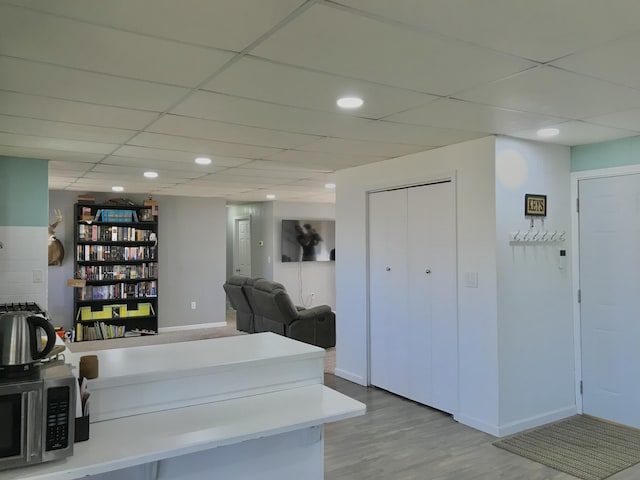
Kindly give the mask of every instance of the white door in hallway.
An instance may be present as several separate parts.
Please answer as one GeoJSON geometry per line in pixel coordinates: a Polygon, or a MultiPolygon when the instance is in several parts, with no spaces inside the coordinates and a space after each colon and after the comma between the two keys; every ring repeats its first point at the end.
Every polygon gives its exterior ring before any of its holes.
{"type": "Polygon", "coordinates": [[[457,408],[458,358],[456,275],[456,242],[455,191],[452,181],[376,193],[369,195],[370,317],[370,363],[372,384],[427,405],[449,412],[455,412],[457,408]]]}
{"type": "Polygon", "coordinates": [[[582,379],[583,383],[583,413],[640,428],[640,313],[640,175],[624,175],[583,180],[579,182],[580,211],[579,215],[580,257],[582,379]]]}
{"type": "Polygon", "coordinates": [[[235,260],[234,271],[234,275],[251,276],[251,238],[250,219],[235,219],[235,226],[234,259],[235,260]]]}

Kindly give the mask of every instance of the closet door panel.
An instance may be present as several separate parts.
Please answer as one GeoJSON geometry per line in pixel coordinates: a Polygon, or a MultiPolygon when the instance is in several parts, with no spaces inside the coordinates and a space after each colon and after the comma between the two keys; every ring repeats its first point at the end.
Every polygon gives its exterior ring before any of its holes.
{"type": "MultiPolygon", "coordinates": [[[[422,262],[422,269],[417,271],[415,280],[426,277],[426,290],[429,301],[428,318],[430,335],[425,342],[425,348],[430,354],[427,404],[444,411],[451,413],[457,412],[458,395],[458,375],[457,266],[455,190],[452,182],[447,182],[409,189],[409,225],[418,223],[418,217],[424,225],[420,233],[423,240],[420,246],[410,242],[410,253],[422,262]]],[[[418,315],[410,315],[413,319],[418,315]]]]}
{"type": "Polygon", "coordinates": [[[403,396],[408,396],[409,373],[407,367],[410,361],[407,345],[409,330],[409,322],[407,306],[408,284],[406,255],[407,243],[407,196],[406,189],[373,193],[369,195],[369,239],[370,323],[370,376],[372,384],[403,396]]]}
{"type": "Polygon", "coordinates": [[[421,403],[430,405],[432,385],[432,326],[431,321],[433,300],[432,299],[432,276],[429,272],[433,267],[431,260],[434,253],[430,251],[429,238],[433,226],[429,219],[429,209],[435,208],[431,199],[430,190],[434,187],[426,186],[407,188],[408,200],[407,212],[408,230],[408,246],[407,250],[408,270],[408,309],[409,329],[411,333],[407,338],[410,359],[409,364],[409,393],[408,397],[421,403]]]}

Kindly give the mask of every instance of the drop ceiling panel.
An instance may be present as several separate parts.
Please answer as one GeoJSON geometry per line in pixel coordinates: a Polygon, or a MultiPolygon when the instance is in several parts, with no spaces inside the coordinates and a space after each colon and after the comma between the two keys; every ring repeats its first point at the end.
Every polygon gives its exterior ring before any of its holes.
{"type": "Polygon", "coordinates": [[[268,160],[264,160],[254,160],[242,166],[246,168],[261,170],[273,169],[274,170],[282,170],[295,171],[308,172],[312,173],[316,175],[324,174],[326,170],[318,169],[313,169],[303,166],[298,167],[291,164],[291,162],[279,162],[268,160]]]}
{"type": "Polygon", "coordinates": [[[0,155],[32,158],[54,160],[69,162],[85,162],[94,163],[98,162],[106,156],[103,154],[97,154],[78,152],[73,152],[61,150],[55,150],[43,148],[9,146],[0,144],[0,155]]]}
{"type": "Polygon", "coordinates": [[[100,153],[107,154],[114,150],[118,145],[114,144],[69,140],[29,135],[20,135],[0,132],[0,145],[14,146],[19,147],[27,147],[89,153],[100,153]]]}
{"type": "Polygon", "coordinates": [[[566,0],[560,1],[546,0],[535,2],[504,0],[493,0],[489,2],[479,2],[475,0],[404,0],[400,2],[390,2],[386,0],[338,0],[339,3],[411,25],[428,29],[451,37],[455,37],[496,50],[543,62],[549,61],[585,48],[611,40],[637,29],[637,20],[640,16],[640,4],[634,0],[616,0],[604,2],[586,2],[582,0],[566,0]]]}
{"type": "Polygon", "coordinates": [[[424,151],[425,147],[418,145],[411,145],[395,143],[388,143],[372,141],[366,141],[338,138],[322,138],[322,139],[299,148],[299,150],[351,155],[368,155],[387,158],[391,157],[395,157],[417,152],[424,151]]]}
{"type": "Polygon", "coordinates": [[[99,127],[68,123],[4,115],[0,115],[0,132],[13,133],[25,135],[34,135],[46,137],[56,137],[64,139],[109,143],[123,143],[137,132],[129,130],[99,127]]]}
{"type": "Polygon", "coordinates": [[[249,158],[260,158],[279,151],[281,149],[231,143],[219,142],[211,140],[181,137],[152,133],[141,133],[127,143],[131,145],[165,149],[175,149],[192,152],[198,154],[208,154],[224,156],[235,156],[249,158]]]}
{"type": "Polygon", "coordinates": [[[640,108],[635,108],[637,109],[628,110],[600,116],[597,116],[586,119],[588,122],[601,125],[633,131],[640,132],[640,108]]]}
{"type": "Polygon", "coordinates": [[[91,163],[72,162],[58,161],[49,161],[48,163],[49,175],[53,172],[59,172],[63,171],[78,174],[80,175],[88,171],[95,165],[91,163]]]}
{"type": "Polygon", "coordinates": [[[278,148],[291,148],[311,143],[320,137],[314,136],[290,133],[281,131],[206,120],[169,114],[164,116],[149,127],[145,131],[174,135],[224,141],[252,145],[257,145],[278,148]]]}
{"type": "Polygon", "coordinates": [[[640,34],[635,35],[626,37],[596,48],[584,51],[571,55],[553,63],[553,65],[569,70],[640,90],[640,64],[635,60],[640,49],[640,34]]]}
{"type": "Polygon", "coordinates": [[[233,176],[229,175],[224,176],[219,174],[208,175],[210,176],[201,177],[191,182],[200,185],[218,185],[224,187],[243,187],[247,189],[251,188],[268,187],[272,186],[278,183],[276,180],[260,177],[233,176]]]}
{"type": "Polygon", "coordinates": [[[309,67],[328,72],[433,94],[448,95],[472,86],[497,79],[524,70],[533,66],[530,62],[465,43],[375,20],[324,5],[316,4],[259,45],[251,54],[291,64],[309,67]]]}
{"type": "Polygon", "coordinates": [[[193,0],[182,0],[178,2],[174,0],[84,0],[80,2],[73,0],[13,0],[12,3],[71,17],[135,32],[139,32],[154,36],[174,39],[183,42],[239,51],[243,49],[274,26],[296,8],[304,2],[300,0],[217,0],[213,1],[193,0]]]}
{"type": "Polygon", "coordinates": [[[319,152],[309,152],[294,150],[288,150],[270,156],[268,159],[283,162],[290,162],[299,167],[304,166],[322,169],[326,171],[333,171],[338,169],[347,168],[368,163],[384,160],[386,157],[374,156],[348,155],[319,152]]]}
{"type": "MultiPolygon", "coordinates": [[[[550,143],[554,143],[572,146],[613,140],[626,137],[633,136],[634,132],[602,126],[592,124],[581,121],[571,121],[556,125],[560,130],[560,135],[547,140],[550,143]]],[[[535,140],[539,139],[536,135],[535,131],[530,130],[522,132],[516,132],[512,133],[513,136],[535,140]]]]}
{"type": "Polygon", "coordinates": [[[294,179],[301,179],[308,178],[313,174],[311,172],[298,169],[292,170],[273,170],[275,169],[267,170],[262,170],[247,168],[233,168],[225,171],[224,174],[228,175],[247,176],[268,178],[274,181],[290,182],[294,179]]]}
{"type": "Polygon", "coordinates": [[[335,114],[244,99],[225,95],[206,92],[196,92],[171,111],[176,114],[245,125],[312,135],[329,136],[347,135],[353,130],[369,121],[344,114],[335,114]]]}
{"type": "Polygon", "coordinates": [[[203,174],[221,171],[229,168],[225,166],[205,165],[207,166],[198,165],[193,162],[175,162],[153,159],[137,158],[118,156],[110,156],[100,163],[108,165],[117,165],[142,169],[147,170],[151,169],[162,170],[167,170],[186,171],[203,174]]]}
{"type": "Polygon", "coordinates": [[[514,109],[546,115],[577,119],[610,113],[617,110],[640,106],[640,91],[614,85],[605,82],[551,67],[540,67],[491,84],[485,85],[465,92],[459,97],[473,102],[514,109]]]}
{"type": "Polygon", "coordinates": [[[111,76],[5,57],[0,57],[0,89],[23,93],[87,102],[96,104],[155,111],[164,111],[189,91],[184,88],[111,76]]]}
{"type": "Polygon", "coordinates": [[[201,47],[197,47],[97,26],[9,6],[0,6],[0,28],[3,33],[3,41],[0,45],[0,54],[91,71],[175,85],[194,87],[221,67],[233,54],[201,47]]]}
{"type": "Polygon", "coordinates": [[[350,137],[362,140],[371,141],[380,141],[392,143],[421,144],[424,146],[423,151],[433,147],[441,146],[486,136],[486,133],[473,132],[416,125],[410,125],[391,122],[380,120],[382,121],[372,121],[367,124],[360,127],[357,131],[350,133],[350,137]]]}
{"type": "Polygon", "coordinates": [[[567,119],[528,113],[452,99],[440,99],[425,106],[387,117],[385,120],[395,122],[455,129],[460,128],[471,131],[479,132],[502,133],[507,134],[514,131],[537,128],[553,123],[558,123],[567,119]]]}
{"type": "Polygon", "coordinates": [[[413,106],[425,104],[437,98],[429,95],[352,79],[320,73],[248,57],[244,57],[202,87],[207,90],[275,103],[331,112],[341,112],[367,118],[378,118],[401,111],[413,106]],[[335,101],[342,96],[359,96],[365,101],[363,107],[353,111],[341,111],[335,101]]]}
{"type": "MultiPolygon", "coordinates": [[[[194,163],[195,155],[191,152],[178,151],[126,145],[116,150],[113,154],[118,156],[148,159],[155,159],[169,162],[186,163],[194,163]]],[[[211,156],[212,160],[212,165],[230,167],[243,165],[253,161],[245,158],[224,157],[218,156],[211,156]]]]}
{"type": "Polygon", "coordinates": [[[16,93],[5,91],[0,91],[0,113],[5,114],[39,119],[97,126],[127,129],[142,129],[157,117],[156,113],[84,103],[16,93]]]}
{"type": "MultiPolygon", "coordinates": [[[[118,165],[98,164],[93,167],[92,172],[96,172],[120,176],[125,179],[133,173],[137,172],[141,179],[143,178],[144,168],[131,168],[126,166],[118,165]]],[[[200,172],[190,171],[186,169],[182,169],[180,170],[157,170],[160,174],[157,179],[149,179],[150,182],[165,182],[169,179],[184,179],[197,178],[203,175],[205,172],[200,172]]]]}

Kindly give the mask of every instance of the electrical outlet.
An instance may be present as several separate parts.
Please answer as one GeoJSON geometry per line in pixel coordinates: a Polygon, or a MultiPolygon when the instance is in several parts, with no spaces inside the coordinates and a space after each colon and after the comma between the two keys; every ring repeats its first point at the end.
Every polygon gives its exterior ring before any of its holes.
{"type": "Polygon", "coordinates": [[[197,306],[196,301],[192,301],[191,304],[191,308],[192,310],[196,310],[197,306]]]}

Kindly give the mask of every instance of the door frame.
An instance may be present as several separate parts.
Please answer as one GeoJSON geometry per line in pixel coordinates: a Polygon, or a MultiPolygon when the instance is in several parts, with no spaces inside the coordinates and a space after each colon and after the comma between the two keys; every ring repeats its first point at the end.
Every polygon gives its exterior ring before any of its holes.
{"type": "Polygon", "coordinates": [[[232,275],[236,275],[239,256],[239,232],[238,225],[240,221],[249,221],[249,226],[250,232],[249,259],[250,271],[252,271],[251,247],[252,243],[253,233],[251,218],[251,215],[248,216],[236,217],[233,220],[233,236],[232,275]]]}
{"type": "Polygon", "coordinates": [[[579,217],[577,205],[579,182],[582,180],[629,175],[634,174],[640,174],[640,165],[628,165],[630,166],[613,167],[572,172],[571,175],[571,197],[573,205],[571,215],[572,243],[572,281],[573,303],[574,333],[574,354],[576,405],[578,413],[583,413],[583,399],[580,390],[580,386],[582,379],[582,359],[581,336],[581,325],[580,304],[578,301],[578,292],[580,288],[580,268],[579,217]]]}
{"type": "MultiPolygon", "coordinates": [[[[456,286],[455,292],[456,298],[456,310],[455,315],[457,324],[459,325],[459,297],[458,230],[458,199],[457,178],[456,171],[450,171],[425,177],[417,181],[401,181],[391,184],[380,184],[377,186],[372,186],[364,190],[365,198],[366,259],[366,349],[365,353],[366,357],[366,385],[371,386],[371,311],[370,304],[371,292],[370,277],[371,273],[370,256],[370,227],[369,223],[370,213],[370,194],[385,191],[415,187],[443,182],[451,182],[454,190],[455,231],[456,266],[455,264],[456,286]]],[[[458,369],[456,382],[458,382],[458,404],[455,412],[459,411],[459,373],[460,357],[461,353],[458,344],[458,369]]]]}

